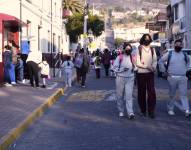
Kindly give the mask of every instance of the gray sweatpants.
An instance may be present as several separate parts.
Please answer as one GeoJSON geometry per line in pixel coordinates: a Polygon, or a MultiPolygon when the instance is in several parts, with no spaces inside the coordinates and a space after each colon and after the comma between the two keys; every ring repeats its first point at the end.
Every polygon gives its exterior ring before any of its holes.
{"type": "Polygon", "coordinates": [[[189,110],[188,92],[187,82],[188,80],[186,76],[170,76],[168,77],[169,87],[169,92],[170,100],[168,102],[167,106],[168,110],[173,110],[175,105],[177,107],[181,110],[185,112],[185,110],[189,110]],[[181,105],[179,102],[175,101],[176,92],[177,88],[179,91],[180,99],[181,101],[181,105]]]}
{"type": "Polygon", "coordinates": [[[133,93],[134,81],[134,77],[127,77],[129,78],[121,77],[117,76],[116,79],[116,85],[117,101],[117,107],[119,111],[119,112],[123,112],[124,114],[125,108],[125,104],[126,106],[127,113],[128,115],[132,113],[133,113],[133,93]]]}

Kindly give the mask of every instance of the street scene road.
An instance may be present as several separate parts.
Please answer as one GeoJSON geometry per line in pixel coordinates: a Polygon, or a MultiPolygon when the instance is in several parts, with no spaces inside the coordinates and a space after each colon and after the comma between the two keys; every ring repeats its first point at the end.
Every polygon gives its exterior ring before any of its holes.
{"type": "Polygon", "coordinates": [[[75,85],[71,88],[67,90],[57,103],[46,112],[45,115],[38,119],[10,148],[10,150],[128,150],[186,150],[190,150],[191,144],[191,118],[185,118],[184,114],[175,109],[176,115],[174,116],[168,116],[166,109],[166,101],[168,98],[168,86],[167,81],[156,77],[157,103],[156,118],[154,119],[139,116],[139,110],[137,104],[137,97],[136,88],[135,86],[134,95],[135,113],[136,117],[133,121],[126,118],[119,118],[115,100],[115,78],[109,78],[101,77],[101,79],[95,79],[95,73],[92,71],[88,76],[86,88],[82,88],[77,85],[75,85]]]}

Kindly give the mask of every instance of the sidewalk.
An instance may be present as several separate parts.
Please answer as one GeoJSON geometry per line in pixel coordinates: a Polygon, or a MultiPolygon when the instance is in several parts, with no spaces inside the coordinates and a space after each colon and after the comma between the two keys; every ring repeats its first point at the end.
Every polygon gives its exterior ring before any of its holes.
{"type": "Polygon", "coordinates": [[[39,88],[32,88],[29,84],[27,85],[23,85],[19,84],[13,87],[0,87],[0,150],[5,149],[2,147],[5,147],[15,140],[15,138],[21,134],[38,116],[42,115],[43,111],[47,108],[51,106],[58,98],[60,96],[63,94],[63,85],[62,79],[54,78],[50,80],[49,79],[47,89],[39,88]]]}

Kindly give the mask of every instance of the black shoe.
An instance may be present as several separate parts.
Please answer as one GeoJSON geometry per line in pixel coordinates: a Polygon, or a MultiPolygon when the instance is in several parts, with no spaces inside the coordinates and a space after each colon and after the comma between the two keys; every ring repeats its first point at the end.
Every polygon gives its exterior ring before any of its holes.
{"type": "Polygon", "coordinates": [[[42,85],[42,88],[46,88],[46,85],[42,85]]]}
{"type": "Polygon", "coordinates": [[[153,113],[149,113],[149,117],[152,119],[156,118],[155,117],[155,114],[153,113]]]}
{"type": "Polygon", "coordinates": [[[134,120],[135,119],[135,115],[133,114],[131,114],[128,116],[129,120],[134,120]]]}
{"type": "Polygon", "coordinates": [[[142,117],[146,117],[147,116],[146,112],[141,112],[139,115],[142,117]]]}

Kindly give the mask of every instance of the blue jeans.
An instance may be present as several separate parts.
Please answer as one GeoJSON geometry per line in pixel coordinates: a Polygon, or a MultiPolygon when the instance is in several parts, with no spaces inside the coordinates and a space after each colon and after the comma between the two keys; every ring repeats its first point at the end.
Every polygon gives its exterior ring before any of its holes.
{"type": "Polygon", "coordinates": [[[12,64],[5,65],[5,72],[4,70],[5,76],[5,81],[9,83],[14,82],[15,82],[15,65],[11,63],[12,64]]]}

